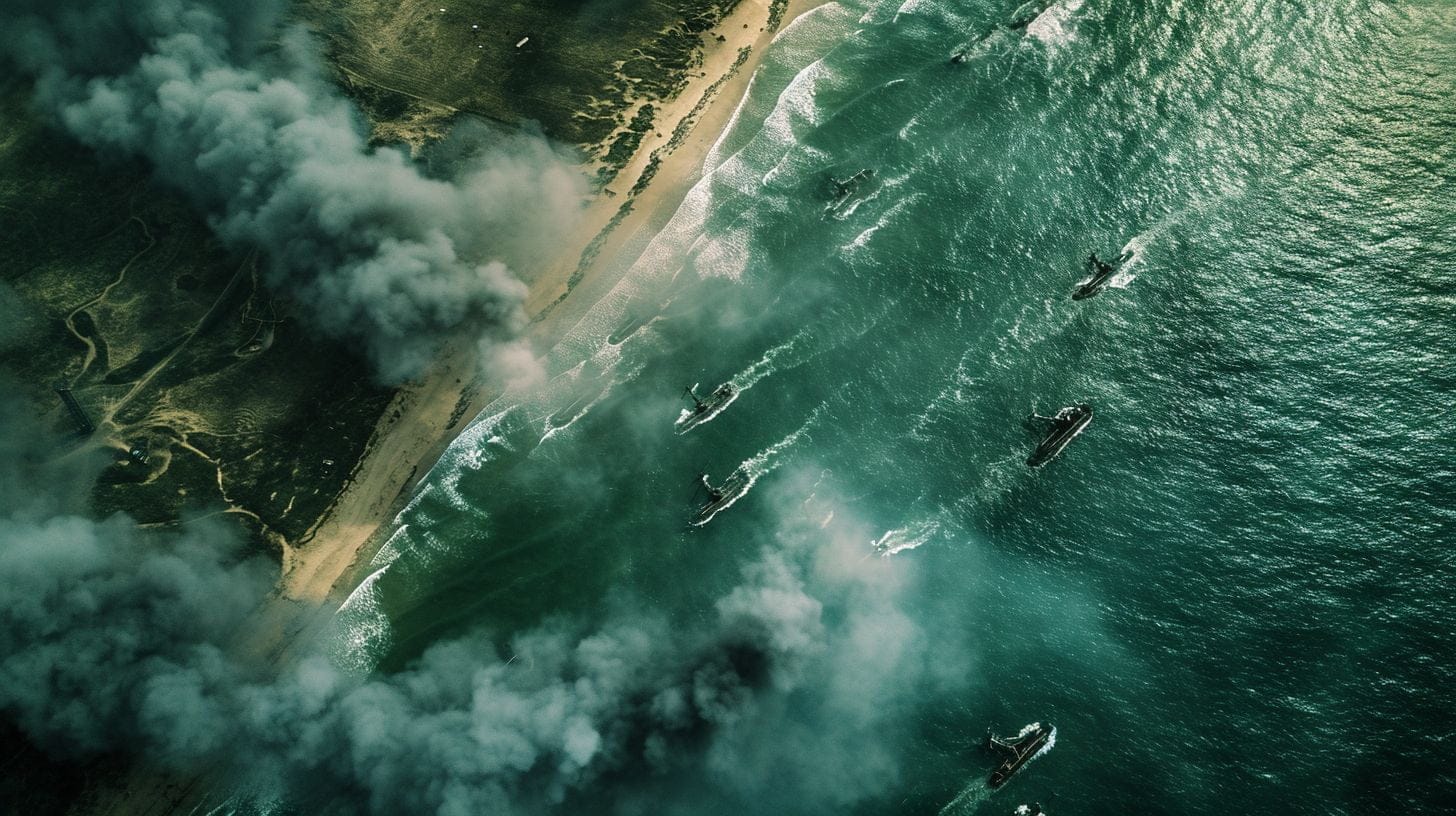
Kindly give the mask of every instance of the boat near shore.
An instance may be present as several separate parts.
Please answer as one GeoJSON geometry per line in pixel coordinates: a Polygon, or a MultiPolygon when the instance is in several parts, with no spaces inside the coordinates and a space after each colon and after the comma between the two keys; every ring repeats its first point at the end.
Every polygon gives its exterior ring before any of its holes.
{"type": "Polygon", "coordinates": [[[739,390],[730,383],[723,383],[705,398],[700,398],[696,391],[696,385],[687,387],[684,393],[694,403],[692,408],[684,409],[675,423],[676,433],[683,434],[713,419],[729,406],[739,395],[739,390]]]}

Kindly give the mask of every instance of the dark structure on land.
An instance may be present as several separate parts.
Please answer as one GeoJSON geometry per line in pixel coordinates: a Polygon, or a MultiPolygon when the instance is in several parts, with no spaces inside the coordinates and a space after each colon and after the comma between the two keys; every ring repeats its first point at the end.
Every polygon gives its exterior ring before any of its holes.
{"type": "Polygon", "coordinates": [[[79,436],[84,437],[90,436],[95,430],[94,426],[68,387],[63,384],[57,384],[54,389],[68,410],[79,436]]]}

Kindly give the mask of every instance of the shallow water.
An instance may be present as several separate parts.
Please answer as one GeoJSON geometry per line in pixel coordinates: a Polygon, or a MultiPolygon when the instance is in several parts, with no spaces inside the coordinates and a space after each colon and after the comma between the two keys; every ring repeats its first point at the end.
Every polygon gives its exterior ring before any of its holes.
{"type": "MultiPolygon", "coordinates": [[[[781,35],[708,163],[714,169],[634,267],[551,355],[549,383],[490,405],[427,481],[369,581],[343,612],[338,652],[362,665],[400,666],[436,640],[479,625],[508,637],[547,618],[595,621],[623,598],[694,626],[766,551],[804,565],[805,589],[824,603],[827,642],[782,704],[799,756],[841,757],[820,790],[798,772],[729,780],[711,758],[656,786],[659,812],[929,812],[1002,813],[1035,798],[1055,814],[1437,812],[1456,800],[1456,778],[1445,759],[1452,735],[1453,537],[1456,259],[1456,9],[1447,3],[1059,0],[1023,31],[1000,29],[1013,3],[914,1],[902,5],[824,6],[781,35]],[[1056,723],[1059,745],[995,795],[974,789],[992,763],[973,749],[989,725],[1008,733],[1035,719],[1056,723]],[[1023,420],[1078,400],[1094,404],[1097,418],[1061,457],[1035,472],[1023,465],[1036,440],[1023,420]],[[739,387],[730,408],[689,434],[674,434],[683,385],[739,387]],[[1089,251],[1112,257],[1126,246],[1136,257],[1099,297],[1070,301],[1089,251]],[[742,498],[697,529],[698,473],[718,482],[737,471],[753,485],[742,498]],[[845,206],[826,216],[827,176],[876,171],[845,206]],[[846,591],[829,552],[873,576],[846,591]],[[976,39],[963,65],[947,57],[976,39]]],[[[644,811],[631,779],[605,777],[578,794],[598,810],[644,811]]]]}

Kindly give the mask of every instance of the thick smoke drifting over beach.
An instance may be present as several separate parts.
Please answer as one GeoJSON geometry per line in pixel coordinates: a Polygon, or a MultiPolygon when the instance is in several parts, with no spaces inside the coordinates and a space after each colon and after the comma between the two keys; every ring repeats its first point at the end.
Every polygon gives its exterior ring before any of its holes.
{"type": "Polygon", "coordinates": [[[962,662],[940,650],[933,664],[925,634],[897,608],[902,581],[876,560],[865,562],[862,537],[838,539],[815,525],[784,523],[777,540],[747,565],[737,586],[709,602],[697,622],[669,621],[630,598],[611,599],[595,621],[550,620],[501,640],[482,632],[437,644],[403,672],[362,678],[319,657],[303,659],[277,677],[247,668],[227,650],[268,590],[268,570],[238,558],[221,529],[199,524],[161,534],[143,532],[124,516],[97,522],[77,513],[94,471],[87,462],[54,461],[54,447],[11,407],[0,407],[0,715],[16,723],[35,743],[63,758],[121,751],[185,773],[211,768],[215,782],[282,797],[312,812],[471,814],[541,813],[591,800],[593,813],[730,813],[752,800],[767,812],[833,810],[884,791],[897,777],[893,735],[908,699],[962,662]]]}
{"type": "Polygon", "coordinates": [[[512,251],[571,220],[580,192],[576,176],[542,139],[516,135],[464,164],[449,181],[426,177],[398,149],[370,149],[357,112],[324,78],[305,32],[279,26],[279,3],[187,0],[78,0],[55,2],[11,0],[0,11],[0,50],[35,79],[38,105],[77,139],[109,153],[146,158],[163,179],[183,189],[207,212],[216,231],[233,246],[263,251],[272,285],[311,307],[309,314],[324,331],[362,342],[387,380],[417,373],[448,335],[469,328],[492,340],[508,337],[521,327],[524,287],[505,265],[512,251]]]}

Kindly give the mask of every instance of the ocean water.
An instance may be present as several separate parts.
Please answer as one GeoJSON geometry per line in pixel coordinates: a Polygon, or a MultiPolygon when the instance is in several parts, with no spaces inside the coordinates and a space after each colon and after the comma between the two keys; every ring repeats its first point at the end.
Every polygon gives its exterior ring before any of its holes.
{"type": "Polygon", "coordinates": [[[757,692],[783,730],[707,739],[701,757],[650,782],[605,774],[567,797],[564,812],[1000,813],[1037,799],[1053,814],[1348,814],[1453,812],[1456,501],[1456,3],[1360,0],[1058,0],[1020,30],[1014,2],[913,0],[903,4],[830,3],[796,22],[776,41],[696,188],[670,223],[596,300],[547,361],[548,381],[501,397],[459,439],[405,512],[372,577],[342,610],[336,652],[363,667],[393,671],[439,640],[484,626],[511,658],[513,636],[553,621],[589,629],[624,606],[649,609],[686,629],[712,627],[715,607],[766,560],[784,564],[822,608],[818,643],[787,685],[757,692]],[[994,794],[981,783],[993,762],[976,749],[988,726],[1007,734],[1034,720],[1056,724],[1057,746],[994,794]],[[1025,419],[1080,400],[1095,405],[1096,419],[1059,459],[1036,471],[1023,463],[1037,439],[1025,419]],[[686,384],[708,391],[730,381],[740,394],[718,417],[684,435],[673,432],[686,384]],[[1135,253],[1101,296],[1070,301],[1089,251],[1109,256],[1135,253]],[[750,487],[700,528],[700,473],[750,487]],[[874,170],[874,177],[831,213],[828,177],[874,170]],[[632,797],[645,784],[663,798],[652,809],[632,797]]]}

